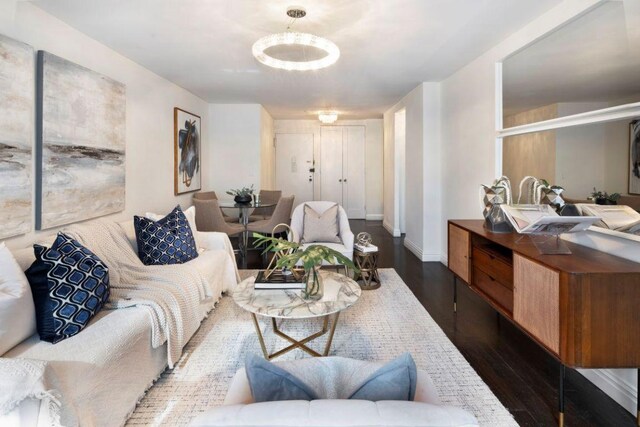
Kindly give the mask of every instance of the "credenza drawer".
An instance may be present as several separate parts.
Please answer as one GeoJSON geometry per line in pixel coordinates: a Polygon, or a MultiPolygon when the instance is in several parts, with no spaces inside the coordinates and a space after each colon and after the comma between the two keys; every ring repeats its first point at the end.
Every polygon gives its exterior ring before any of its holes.
{"type": "Polygon", "coordinates": [[[513,267],[500,257],[492,254],[476,246],[473,247],[472,258],[473,266],[478,269],[484,272],[494,280],[499,282],[506,287],[513,290],[513,267]]]}
{"type": "Polygon", "coordinates": [[[477,267],[474,267],[473,272],[473,285],[480,290],[495,302],[510,313],[513,311],[513,291],[477,267]]]}

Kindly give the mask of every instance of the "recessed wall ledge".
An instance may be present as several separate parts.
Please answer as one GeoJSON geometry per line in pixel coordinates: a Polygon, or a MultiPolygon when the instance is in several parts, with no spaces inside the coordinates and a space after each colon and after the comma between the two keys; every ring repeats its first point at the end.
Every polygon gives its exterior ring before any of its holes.
{"type": "Polygon", "coordinates": [[[640,102],[637,102],[576,114],[528,124],[497,130],[497,134],[500,138],[537,132],[563,128],[582,125],[608,122],[625,119],[631,119],[640,116],[640,102]]]}

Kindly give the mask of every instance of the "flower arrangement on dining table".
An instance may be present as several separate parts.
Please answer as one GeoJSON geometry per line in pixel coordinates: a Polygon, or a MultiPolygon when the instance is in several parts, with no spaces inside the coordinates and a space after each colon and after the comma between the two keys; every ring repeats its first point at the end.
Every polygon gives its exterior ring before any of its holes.
{"type": "Polygon", "coordinates": [[[341,264],[357,273],[359,271],[351,259],[335,250],[323,245],[310,245],[302,250],[302,244],[281,238],[265,236],[259,233],[253,233],[256,246],[266,245],[263,253],[274,252],[277,260],[275,266],[276,268],[287,269],[294,274],[297,266],[301,266],[304,269],[306,278],[306,285],[304,293],[304,297],[310,299],[320,299],[323,294],[322,279],[320,275],[320,269],[324,261],[334,265],[341,264]]]}

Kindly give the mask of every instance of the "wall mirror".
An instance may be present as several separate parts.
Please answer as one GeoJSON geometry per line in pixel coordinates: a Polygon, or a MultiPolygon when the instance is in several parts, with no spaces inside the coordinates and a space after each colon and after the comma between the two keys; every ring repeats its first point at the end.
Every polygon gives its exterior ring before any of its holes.
{"type": "MultiPolygon", "coordinates": [[[[620,194],[619,206],[629,206],[634,216],[640,209],[640,0],[611,0],[604,1],[581,15],[507,57],[502,63],[502,114],[503,130],[498,132],[501,136],[502,164],[498,165],[503,174],[510,177],[516,198],[520,181],[525,176],[536,176],[565,189],[563,196],[573,203],[594,203],[588,198],[595,189],[603,192],[620,194]]],[[[640,242],[640,231],[609,227],[601,223],[592,230],[640,242]]]]}
{"type": "Polygon", "coordinates": [[[640,101],[640,0],[616,0],[603,3],[505,59],[502,64],[503,86],[503,121],[506,128],[640,101]]]}

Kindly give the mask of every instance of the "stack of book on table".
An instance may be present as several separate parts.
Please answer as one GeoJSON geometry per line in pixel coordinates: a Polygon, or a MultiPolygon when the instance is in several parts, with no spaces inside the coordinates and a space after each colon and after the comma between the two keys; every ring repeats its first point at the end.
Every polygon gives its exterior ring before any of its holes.
{"type": "Polygon", "coordinates": [[[378,247],[374,245],[370,244],[366,245],[362,245],[357,243],[354,246],[355,250],[360,251],[358,252],[365,253],[376,252],[378,251],[378,247]]]}
{"type": "Polygon", "coordinates": [[[254,283],[254,289],[259,290],[296,290],[305,289],[306,284],[305,284],[304,280],[298,279],[291,273],[285,274],[280,270],[275,270],[265,279],[265,271],[261,270],[258,274],[254,283]]]}

